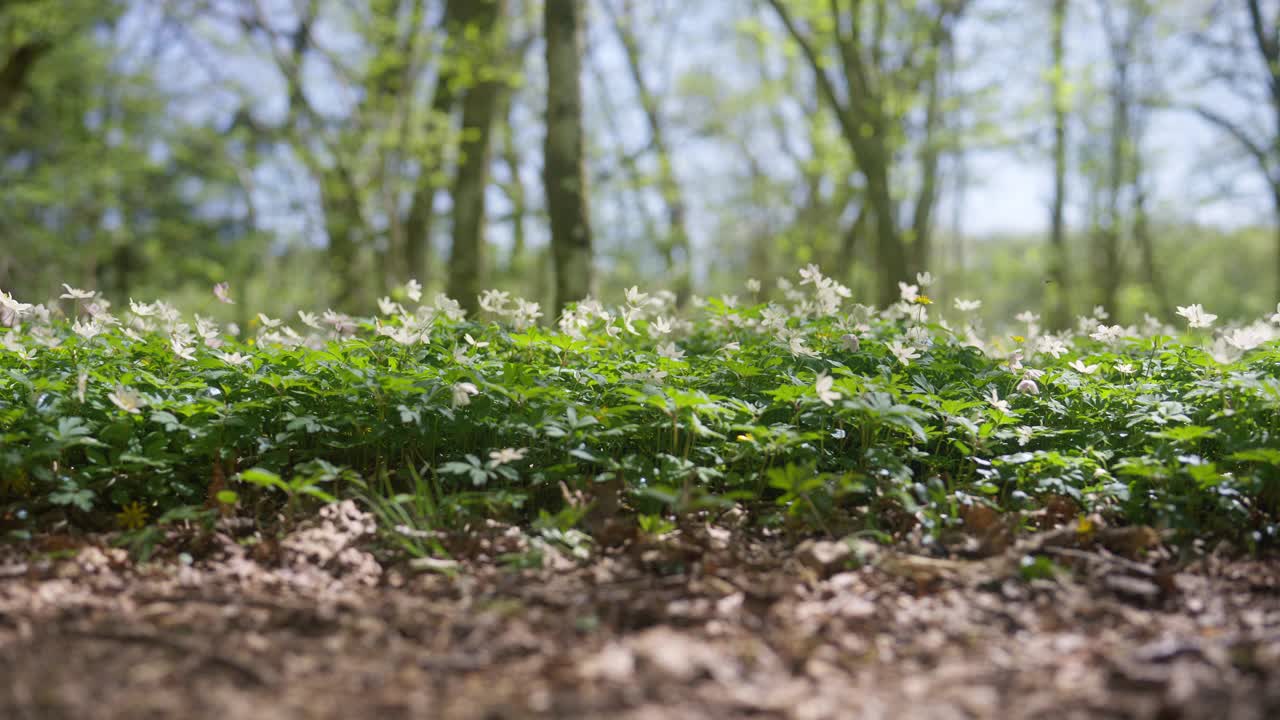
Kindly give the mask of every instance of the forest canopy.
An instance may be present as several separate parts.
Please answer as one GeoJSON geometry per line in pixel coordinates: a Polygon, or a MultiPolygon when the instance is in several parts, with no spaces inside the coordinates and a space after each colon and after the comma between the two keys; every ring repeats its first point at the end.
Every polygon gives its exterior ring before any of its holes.
{"type": "Polygon", "coordinates": [[[737,289],[747,277],[766,280],[811,261],[851,288],[856,300],[885,306],[897,300],[897,283],[931,270],[948,293],[981,295],[991,319],[1034,308],[1060,329],[1100,304],[1126,322],[1169,317],[1175,304],[1211,297],[1231,317],[1271,308],[1280,279],[1280,5],[1259,0],[918,0],[733,0],[729,2],[457,0],[17,0],[0,10],[0,287],[27,299],[55,298],[62,283],[97,289],[112,299],[162,296],[233,321],[250,306],[281,314],[324,304],[359,312],[412,277],[473,309],[482,290],[500,286],[551,307],[635,283],[668,286],[680,301],[737,289]],[[227,281],[239,306],[217,304],[208,289],[227,281]]]}

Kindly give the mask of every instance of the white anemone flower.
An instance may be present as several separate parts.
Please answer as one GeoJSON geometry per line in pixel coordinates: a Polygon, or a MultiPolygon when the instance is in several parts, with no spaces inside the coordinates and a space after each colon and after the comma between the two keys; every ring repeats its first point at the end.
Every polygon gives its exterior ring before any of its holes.
{"type": "Polygon", "coordinates": [[[1015,435],[1019,446],[1024,446],[1028,444],[1032,438],[1035,431],[1033,427],[1027,426],[1019,426],[1015,428],[1015,435]]]}
{"type": "Polygon", "coordinates": [[[659,356],[672,361],[681,361],[685,356],[684,351],[679,349],[674,342],[669,342],[657,345],[656,352],[659,356]]]}
{"type": "Polygon", "coordinates": [[[672,325],[670,320],[663,316],[659,316],[649,323],[648,332],[651,338],[668,335],[672,332],[672,325]]]}
{"type": "Polygon", "coordinates": [[[1194,304],[1189,306],[1178,306],[1177,310],[1177,314],[1187,319],[1190,328],[1209,328],[1219,316],[1205,312],[1201,304],[1194,304]]]}
{"type": "Polygon", "coordinates": [[[60,298],[77,300],[86,299],[93,299],[96,295],[96,291],[78,289],[70,286],[69,284],[63,283],[62,285],[66,292],[60,296],[60,298]]]}
{"type": "Polygon", "coordinates": [[[1057,359],[1069,350],[1068,346],[1058,337],[1051,335],[1044,335],[1036,339],[1036,351],[1048,354],[1057,359]]]}
{"type": "Polygon", "coordinates": [[[466,382],[459,382],[452,385],[452,404],[454,408],[462,407],[470,404],[472,396],[478,395],[480,391],[474,383],[466,382]]]}
{"type": "Polygon", "coordinates": [[[897,360],[904,365],[909,365],[911,360],[919,358],[920,355],[913,346],[904,344],[898,340],[894,340],[889,343],[887,347],[897,360]]]}
{"type": "Polygon", "coordinates": [[[150,304],[137,302],[130,298],[129,301],[130,309],[135,316],[142,317],[149,317],[154,315],[160,310],[159,305],[154,303],[150,304]]]}
{"type": "Polygon", "coordinates": [[[982,304],[982,300],[973,300],[958,298],[954,298],[953,303],[955,309],[964,312],[970,312],[978,310],[982,304]]]}
{"type": "Polygon", "coordinates": [[[1099,364],[1093,364],[1091,365],[1085,364],[1082,359],[1078,359],[1067,364],[1069,367],[1084,375],[1091,375],[1099,369],[1099,364]]]}
{"type": "Polygon", "coordinates": [[[175,336],[170,339],[171,348],[176,357],[193,362],[196,359],[194,353],[193,348],[183,341],[180,337],[175,336]]]}
{"type": "Polygon", "coordinates": [[[323,330],[323,329],[316,314],[301,310],[300,309],[297,313],[301,322],[306,326],[316,330],[323,330]]]}
{"type": "Polygon", "coordinates": [[[32,305],[19,302],[13,298],[13,296],[0,289],[0,308],[6,309],[19,318],[22,318],[32,310],[32,305]]]}
{"type": "Polygon", "coordinates": [[[72,328],[75,333],[86,339],[91,339],[99,334],[103,331],[104,327],[93,318],[83,323],[78,320],[73,323],[72,328]]]}
{"type": "Polygon", "coordinates": [[[1273,335],[1266,325],[1238,328],[1231,331],[1224,336],[1225,341],[1232,346],[1242,351],[1249,351],[1269,341],[1273,335]]]}
{"type": "Polygon", "coordinates": [[[999,398],[996,388],[992,387],[989,395],[986,400],[994,409],[1009,417],[1013,417],[1014,414],[1009,405],[1008,400],[999,398]]]}
{"type": "Polygon", "coordinates": [[[648,294],[639,291],[638,286],[633,286],[625,290],[625,296],[627,304],[634,308],[641,308],[649,303],[650,298],[648,294]]]}
{"type": "Polygon", "coordinates": [[[519,461],[525,457],[527,449],[521,448],[505,448],[488,453],[493,467],[508,464],[519,461]]]}
{"type": "Polygon", "coordinates": [[[145,399],[138,393],[132,389],[121,384],[117,383],[113,391],[108,394],[108,399],[120,409],[132,414],[140,414],[140,409],[146,405],[145,399]]]}
{"type": "Polygon", "coordinates": [[[1125,327],[1118,325],[1109,326],[1105,324],[1098,324],[1095,332],[1089,335],[1091,338],[1100,342],[1109,343],[1115,342],[1123,337],[1126,331],[1125,327]]]}
{"type": "Polygon", "coordinates": [[[832,406],[834,401],[842,398],[841,394],[833,389],[834,379],[824,372],[818,375],[815,382],[814,389],[819,400],[828,406],[832,406]]]}
{"type": "Polygon", "coordinates": [[[487,289],[479,296],[478,301],[480,307],[483,311],[499,315],[503,315],[508,312],[507,305],[510,301],[510,292],[493,289],[487,289]]]}
{"type": "Polygon", "coordinates": [[[230,365],[237,366],[244,365],[251,358],[238,352],[233,352],[231,353],[215,353],[218,358],[230,365]]]}
{"type": "Polygon", "coordinates": [[[817,352],[807,347],[804,343],[804,337],[797,334],[790,337],[788,341],[788,347],[793,357],[804,357],[815,358],[820,356],[817,352]]]}
{"type": "Polygon", "coordinates": [[[377,302],[380,312],[384,315],[394,315],[403,314],[403,309],[401,305],[390,298],[385,296],[378,299],[377,302]]]}
{"type": "Polygon", "coordinates": [[[818,265],[812,263],[799,270],[799,274],[802,278],[800,285],[810,284],[821,285],[824,278],[818,265]]]}
{"type": "Polygon", "coordinates": [[[226,282],[220,282],[214,285],[213,290],[216,299],[225,304],[235,304],[233,299],[229,295],[229,284],[226,282]]]}

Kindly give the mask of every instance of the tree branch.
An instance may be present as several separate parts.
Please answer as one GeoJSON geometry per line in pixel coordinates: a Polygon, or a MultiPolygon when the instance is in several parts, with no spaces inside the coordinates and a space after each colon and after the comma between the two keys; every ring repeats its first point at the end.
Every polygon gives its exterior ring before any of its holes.
{"type": "Polygon", "coordinates": [[[824,69],[822,61],[812,43],[799,27],[785,5],[785,0],[767,0],[769,5],[773,8],[789,34],[801,49],[812,69],[821,94],[826,98],[837,118],[844,133],[850,138],[858,138],[860,129],[851,121],[850,108],[841,102],[833,82],[824,69]]]}
{"type": "Polygon", "coordinates": [[[1274,187],[1279,182],[1272,174],[1270,159],[1265,149],[1240,126],[1229,118],[1202,105],[1193,105],[1188,108],[1200,117],[1229,135],[1255,160],[1263,174],[1274,187]]]}

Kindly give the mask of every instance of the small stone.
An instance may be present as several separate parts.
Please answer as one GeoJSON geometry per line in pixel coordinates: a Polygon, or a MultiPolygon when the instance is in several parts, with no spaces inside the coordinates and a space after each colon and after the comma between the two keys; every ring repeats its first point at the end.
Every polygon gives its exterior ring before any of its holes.
{"type": "Polygon", "coordinates": [[[852,554],[852,550],[847,543],[822,540],[815,541],[811,540],[801,544],[797,549],[799,559],[806,565],[816,570],[831,572],[843,567],[844,563],[852,554]]]}

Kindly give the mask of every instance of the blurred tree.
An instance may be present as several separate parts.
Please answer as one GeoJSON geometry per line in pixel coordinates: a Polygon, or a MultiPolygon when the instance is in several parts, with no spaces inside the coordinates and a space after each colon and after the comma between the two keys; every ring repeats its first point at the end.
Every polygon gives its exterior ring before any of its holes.
{"type": "Polygon", "coordinates": [[[1067,328],[1070,322],[1069,297],[1071,286],[1066,238],[1065,212],[1067,189],[1067,122],[1070,105],[1070,84],[1067,79],[1065,43],[1069,0],[1053,0],[1051,31],[1052,63],[1049,74],[1049,89],[1053,121],[1053,193],[1051,206],[1049,267],[1046,300],[1049,326],[1058,330],[1067,328]]]}
{"type": "Polygon", "coordinates": [[[478,308],[478,296],[485,278],[486,262],[485,213],[491,151],[492,128],[498,112],[498,102],[502,80],[496,68],[505,50],[505,0],[469,0],[458,11],[464,35],[470,42],[469,55],[475,59],[470,71],[477,75],[461,97],[461,129],[460,156],[451,192],[453,203],[453,228],[448,280],[446,292],[466,309],[474,311],[478,308]]]}
{"type": "Polygon", "coordinates": [[[25,61],[21,74],[13,69],[4,82],[15,81],[0,118],[0,187],[0,287],[45,299],[63,281],[102,290],[118,300],[140,290],[197,278],[207,280],[236,255],[233,241],[243,238],[245,212],[226,140],[208,128],[192,126],[167,115],[168,102],[153,77],[155,47],[127,47],[121,38],[134,36],[122,22],[126,3],[73,0],[66,2],[23,1],[0,6],[0,53],[11,70],[25,61]],[[34,58],[22,47],[40,47],[34,58]]]}
{"type": "Polygon", "coordinates": [[[1203,82],[1209,89],[1234,98],[1237,103],[1207,102],[1191,103],[1191,109],[1233,142],[1254,166],[1270,197],[1276,248],[1274,281],[1280,295],[1280,7],[1264,7],[1264,0],[1214,0],[1204,15],[1203,29],[1192,33],[1194,47],[1202,54],[1205,64],[1203,82]]]}
{"type": "MultiPolygon", "coordinates": [[[[656,240],[677,298],[677,305],[682,306],[690,295],[692,286],[691,265],[692,260],[685,198],[673,165],[672,152],[668,139],[667,125],[658,96],[646,74],[646,64],[637,30],[638,18],[635,3],[631,0],[603,0],[601,4],[609,18],[612,28],[619,38],[629,75],[634,85],[637,101],[643,113],[649,137],[649,149],[656,159],[658,189],[667,210],[666,232],[656,240]]],[[[678,23],[678,17],[670,20],[678,23]]]]}
{"type": "Polygon", "coordinates": [[[568,303],[584,298],[593,292],[593,265],[591,228],[588,211],[587,188],[584,165],[584,137],[581,88],[582,40],[585,7],[576,0],[546,0],[544,17],[547,81],[543,182],[550,225],[555,281],[555,309],[558,314],[568,303]]]}
{"type": "Polygon", "coordinates": [[[867,201],[875,227],[880,304],[889,304],[897,300],[897,284],[928,265],[940,150],[937,134],[940,122],[940,69],[944,46],[951,41],[954,25],[966,8],[968,0],[944,0],[901,4],[883,0],[767,0],[811,67],[821,97],[838,120],[842,134],[866,183],[867,201]],[[895,196],[895,177],[904,173],[894,163],[904,143],[903,121],[922,103],[923,120],[915,156],[917,177],[915,199],[905,225],[895,196]]]}

